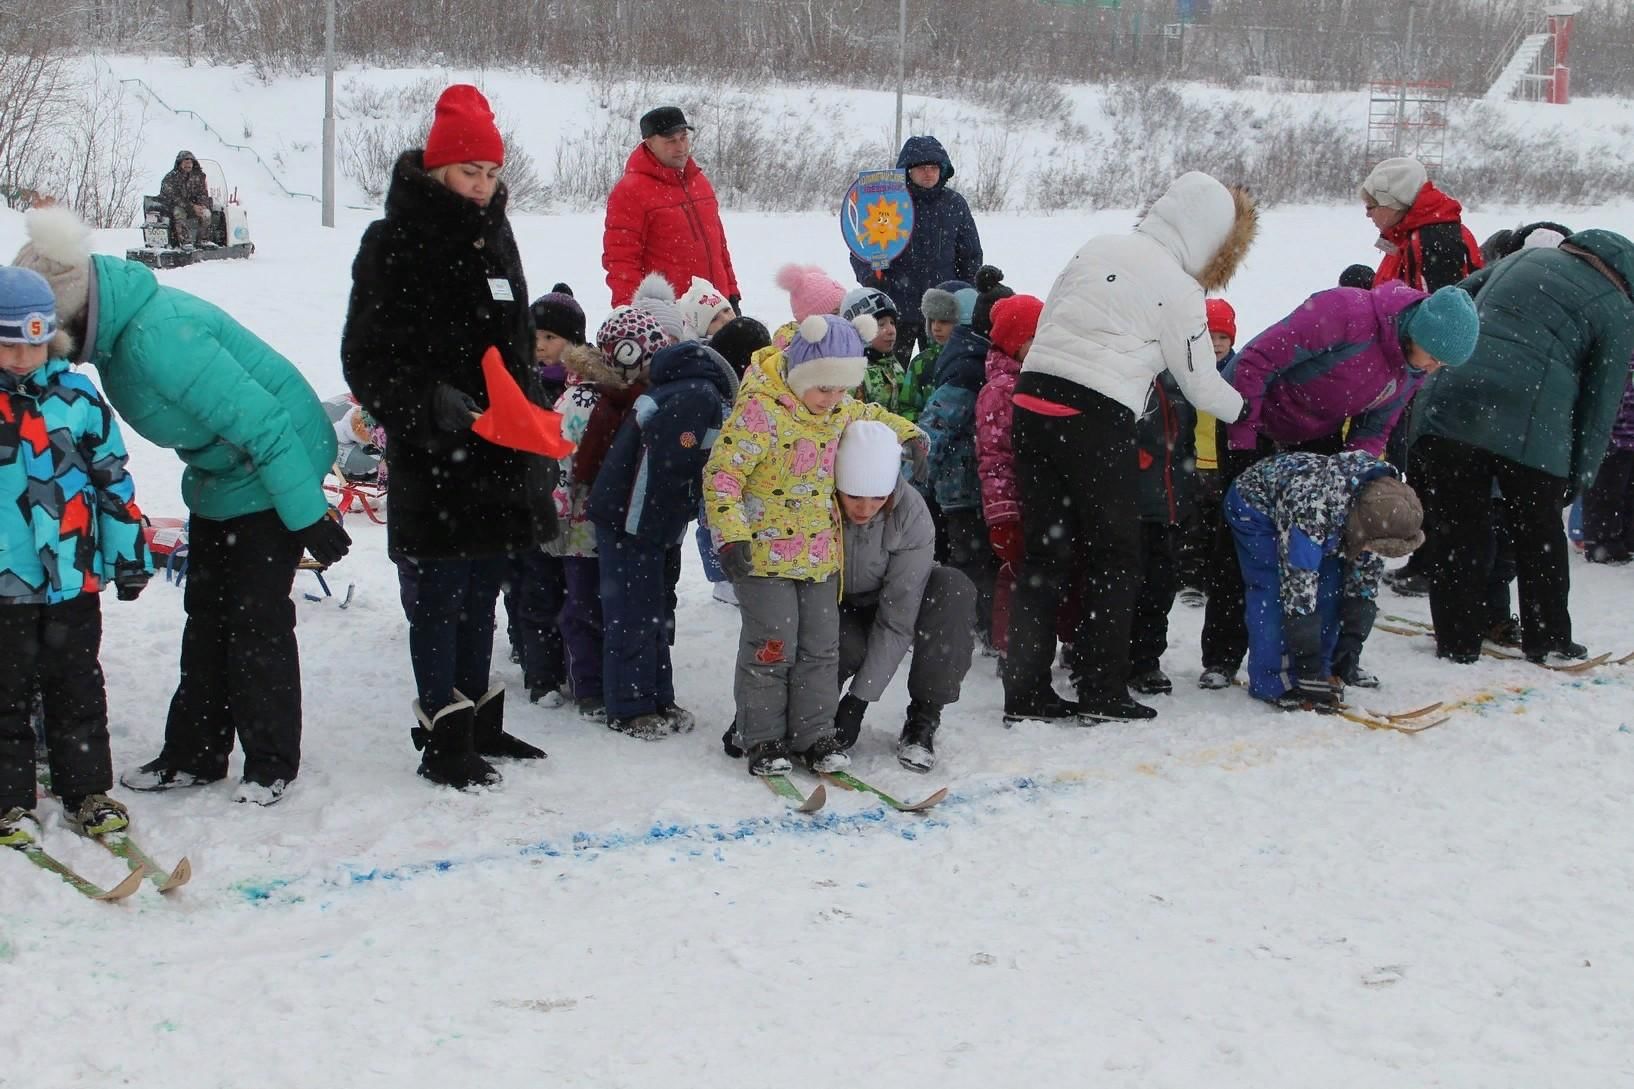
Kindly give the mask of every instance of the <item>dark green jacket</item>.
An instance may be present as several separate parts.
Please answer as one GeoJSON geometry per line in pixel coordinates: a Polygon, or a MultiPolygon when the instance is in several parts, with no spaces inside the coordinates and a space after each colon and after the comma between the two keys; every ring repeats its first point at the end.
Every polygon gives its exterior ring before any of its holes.
{"type": "Polygon", "coordinates": [[[96,365],[107,400],[130,428],[156,445],[175,450],[187,466],[182,479],[182,498],[192,513],[215,521],[273,509],[291,531],[316,523],[329,507],[321,484],[335,457],[337,437],[318,397],[294,365],[212,303],[160,283],[146,266],[112,256],[93,256],[94,292],[88,361],[96,365]]]}
{"type": "Polygon", "coordinates": [[[1569,482],[1573,490],[1585,491],[1598,471],[1634,357],[1634,302],[1628,291],[1634,280],[1634,242],[1608,230],[1587,230],[1570,236],[1564,249],[1528,248],[1474,273],[1459,285],[1475,297],[1481,328],[1473,356],[1462,366],[1441,369],[1426,382],[1414,405],[1411,438],[1434,435],[1466,443],[1569,482]],[[1615,279],[1569,248],[1584,250],[1608,267],[1615,279]]]}

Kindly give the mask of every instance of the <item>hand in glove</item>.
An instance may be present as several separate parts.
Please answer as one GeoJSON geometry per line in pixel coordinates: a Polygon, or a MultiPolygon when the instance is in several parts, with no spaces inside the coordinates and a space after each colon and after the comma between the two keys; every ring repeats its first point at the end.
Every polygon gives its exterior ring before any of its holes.
{"type": "Polygon", "coordinates": [[[326,510],[325,514],[317,521],[297,532],[297,536],[304,548],[317,562],[326,566],[335,563],[346,555],[352,541],[341,525],[338,516],[331,510],[326,510]]]}
{"type": "Polygon", "coordinates": [[[468,394],[446,383],[440,383],[435,389],[432,399],[432,416],[438,427],[449,432],[462,432],[470,429],[479,411],[477,404],[468,394]]]}
{"type": "Polygon", "coordinates": [[[1016,521],[992,525],[989,529],[990,544],[995,554],[1002,562],[1014,568],[1020,563],[1024,554],[1024,546],[1021,522],[1016,521]]]}
{"type": "Polygon", "coordinates": [[[742,316],[741,299],[741,295],[729,295],[727,300],[736,316],[742,316]]]}
{"type": "Polygon", "coordinates": [[[749,576],[753,573],[750,542],[745,541],[731,541],[723,544],[717,552],[717,559],[722,570],[729,581],[734,582],[749,576]]]}
{"type": "Polygon", "coordinates": [[[904,457],[911,463],[911,479],[916,485],[927,482],[929,470],[928,464],[929,448],[928,438],[916,437],[903,443],[904,457]]]}
{"type": "Polygon", "coordinates": [[[848,692],[840,700],[835,717],[835,738],[844,748],[849,749],[855,744],[859,736],[863,718],[868,706],[867,702],[848,692]]]}
{"type": "Polygon", "coordinates": [[[130,561],[121,561],[115,564],[115,582],[117,598],[121,601],[133,601],[137,599],[151,578],[151,572],[146,571],[141,564],[130,561]]]}

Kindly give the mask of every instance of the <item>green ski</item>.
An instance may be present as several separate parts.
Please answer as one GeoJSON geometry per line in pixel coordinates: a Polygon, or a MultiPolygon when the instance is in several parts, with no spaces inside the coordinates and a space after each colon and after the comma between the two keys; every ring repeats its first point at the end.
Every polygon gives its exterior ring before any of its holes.
{"type": "Polygon", "coordinates": [[[791,803],[793,808],[798,812],[807,814],[816,812],[822,808],[826,801],[826,788],[819,782],[809,796],[806,794],[785,775],[759,776],[773,792],[791,803]]]}
{"type": "Polygon", "coordinates": [[[28,840],[21,843],[14,843],[6,845],[26,856],[37,866],[60,877],[63,881],[86,897],[96,900],[109,902],[121,900],[133,894],[140,887],[145,871],[142,867],[135,869],[113,888],[105,890],[81,876],[69,867],[46,852],[36,841],[28,840]]]}
{"type": "Polygon", "coordinates": [[[823,778],[845,789],[870,794],[899,812],[923,812],[937,805],[947,797],[949,790],[945,787],[939,789],[919,802],[911,803],[904,803],[882,790],[845,771],[823,773],[823,778]]]}
{"type": "Polygon", "coordinates": [[[185,857],[166,875],[166,870],[155,861],[123,830],[88,837],[124,861],[133,873],[143,873],[156,887],[160,893],[170,893],[184,886],[191,878],[190,861],[185,857]]]}

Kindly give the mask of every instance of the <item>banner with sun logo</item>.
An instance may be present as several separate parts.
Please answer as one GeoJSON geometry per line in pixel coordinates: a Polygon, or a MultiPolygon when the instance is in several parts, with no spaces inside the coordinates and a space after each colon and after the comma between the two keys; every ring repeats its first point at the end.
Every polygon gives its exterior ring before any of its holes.
{"type": "Polygon", "coordinates": [[[914,226],[914,211],[903,170],[898,169],[860,171],[842,203],[841,218],[842,236],[851,252],[877,270],[882,270],[906,249],[914,226]]]}

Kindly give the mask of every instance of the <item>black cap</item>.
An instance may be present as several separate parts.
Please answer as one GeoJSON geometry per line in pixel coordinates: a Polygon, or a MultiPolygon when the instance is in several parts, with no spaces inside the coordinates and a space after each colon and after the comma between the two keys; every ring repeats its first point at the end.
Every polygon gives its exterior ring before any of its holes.
{"type": "Polygon", "coordinates": [[[674,106],[663,106],[651,110],[640,118],[640,131],[643,139],[656,135],[668,135],[678,129],[684,128],[690,131],[692,127],[687,121],[682,110],[674,106]]]}
{"type": "Polygon", "coordinates": [[[1339,286],[1367,289],[1372,289],[1376,271],[1370,266],[1362,264],[1353,264],[1345,269],[1342,273],[1339,280],[1339,286]]]}

